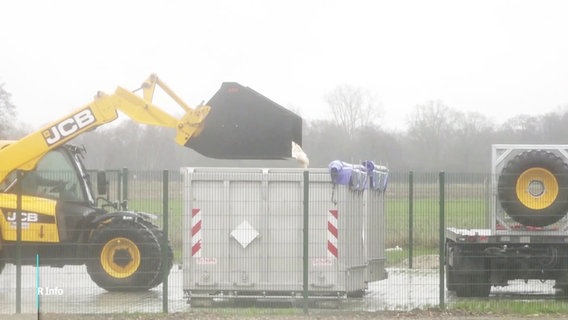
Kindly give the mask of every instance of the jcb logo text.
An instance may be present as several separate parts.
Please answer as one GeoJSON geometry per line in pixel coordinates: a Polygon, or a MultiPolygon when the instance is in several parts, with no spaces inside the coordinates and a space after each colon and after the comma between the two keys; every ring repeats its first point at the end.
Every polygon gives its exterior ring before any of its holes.
{"type": "Polygon", "coordinates": [[[89,107],[64,120],[44,131],[43,135],[47,144],[52,145],[58,142],[62,139],[66,137],[70,136],[79,130],[95,122],[95,118],[89,107]]]}
{"type": "MultiPolygon", "coordinates": [[[[38,222],[38,214],[36,213],[22,212],[21,215],[21,221],[24,222],[38,222]]],[[[17,213],[15,212],[9,212],[6,218],[8,222],[13,222],[17,221],[17,213]]]]}

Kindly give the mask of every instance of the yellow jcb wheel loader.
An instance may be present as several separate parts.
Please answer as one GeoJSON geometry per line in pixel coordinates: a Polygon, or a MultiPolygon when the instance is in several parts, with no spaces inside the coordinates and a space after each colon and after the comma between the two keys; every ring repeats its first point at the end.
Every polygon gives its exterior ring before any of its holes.
{"type": "MultiPolygon", "coordinates": [[[[83,164],[84,149],[66,143],[72,139],[99,126],[117,120],[118,110],[139,123],[167,127],[175,130],[175,141],[180,145],[192,148],[206,156],[224,159],[282,159],[292,157],[292,149],[297,153],[302,137],[301,118],[252,90],[235,83],[224,83],[208,104],[192,109],[155,75],[151,75],[141,86],[142,96],[119,87],[111,94],[98,93],[93,101],[17,141],[0,141],[0,273],[6,263],[15,263],[19,240],[22,264],[34,265],[39,254],[41,265],[60,267],[67,265],[85,265],[92,280],[101,287],[110,291],[148,290],[160,284],[164,273],[169,273],[173,258],[172,249],[168,246],[167,253],[162,252],[163,232],[149,221],[150,214],[130,211],[123,206],[99,206],[87,170],[83,164]],[[157,86],[167,93],[186,113],[180,118],[173,117],[152,103],[154,91],[157,86]]],[[[97,177],[98,194],[105,194],[106,176],[101,170],[97,177]]]]}

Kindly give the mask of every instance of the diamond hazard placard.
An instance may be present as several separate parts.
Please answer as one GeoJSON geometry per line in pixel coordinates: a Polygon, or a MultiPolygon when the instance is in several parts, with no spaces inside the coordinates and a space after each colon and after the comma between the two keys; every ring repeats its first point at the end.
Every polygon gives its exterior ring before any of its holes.
{"type": "Polygon", "coordinates": [[[245,249],[254,239],[258,237],[259,233],[254,227],[252,227],[248,221],[245,220],[231,232],[231,236],[245,249]]]}

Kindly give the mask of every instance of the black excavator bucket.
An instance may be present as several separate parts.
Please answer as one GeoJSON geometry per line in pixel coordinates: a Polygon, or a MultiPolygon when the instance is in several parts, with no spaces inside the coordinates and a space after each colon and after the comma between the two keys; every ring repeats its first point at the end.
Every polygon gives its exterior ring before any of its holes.
{"type": "Polygon", "coordinates": [[[191,148],[207,157],[222,159],[282,159],[291,158],[292,141],[301,146],[302,140],[302,121],[301,117],[249,88],[233,82],[225,82],[208,103],[211,109],[204,122],[202,133],[189,139],[185,146],[191,148]]]}

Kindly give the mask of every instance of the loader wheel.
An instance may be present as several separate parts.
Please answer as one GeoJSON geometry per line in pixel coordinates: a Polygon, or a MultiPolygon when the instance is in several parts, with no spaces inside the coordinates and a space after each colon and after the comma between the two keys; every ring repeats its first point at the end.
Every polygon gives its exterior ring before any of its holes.
{"type": "Polygon", "coordinates": [[[554,223],[562,219],[568,210],[568,166],[563,159],[548,151],[540,150],[531,150],[519,154],[509,161],[500,174],[498,181],[498,196],[502,207],[512,219],[524,225],[529,226],[543,227],[554,223]]]}
{"type": "Polygon", "coordinates": [[[104,225],[95,230],[91,238],[91,259],[87,263],[87,270],[92,280],[99,286],[108,291],[141,291],[151,289],[160,283],[156,278],[161,278],[162,262],[162,255],[159,240],[151,229],[138,223],[121,221],[104,225]]]}
{"type": "MultiPolygon", "coordinates": [[[[152,288],[158,285],[163,282],[163,274],[165,273],[169,274],[173,265],[173,251],[168,241],[167,252],[168,250],[167,256],[167,260],[162,263],[160,271],[158,275],[151,284],[152,288]]],[[[143,223],[152,230],[156,238],[159,242],[161,244],[163,240],[163,231],[156,226],[146,221],[143,223]]]]}

